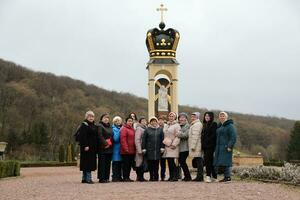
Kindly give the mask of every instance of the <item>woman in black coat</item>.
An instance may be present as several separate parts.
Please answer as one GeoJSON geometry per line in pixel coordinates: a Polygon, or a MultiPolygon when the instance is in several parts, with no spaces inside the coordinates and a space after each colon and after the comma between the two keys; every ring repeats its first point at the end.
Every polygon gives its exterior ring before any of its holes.
{"type": "Polygon", "coordinates": [[[80,169],[83,173],[82,178],[82,183],[86,183],[93,184],[91,172],[96,170],[96,164],[97,142],[97,127],[94,123],[94,114],[92,111],[88,111],[85,115],[85,119],[79,129],[79,133],[80,137],[79,136],[80,154],[80,169]]]}
{"type": "Polygon", "coordinates": [[[100,141],[98,156],[98,175],[99,183],[108,183],[109,181],[111,164],[112,156],[112,150],[113,152],[112,145],[112,128],[109,122],[110,118],[108,114],[104,114],[100,117],[100,121],[98,131],[99,143],[100,141]]]}
{"type": "Polygon", "coordinates": [[[202,149],[204,153],[204,160],[206,168],[206,182],[211,182],[212,180],[211,178],[217,179],[217,175],[216,173],[213,165],[214,153],[216,145],[216,134],[217,124],[214,120],[214,113],[212,112],[206,112],[204,115],[203,123],[203,127],[201,137],[202,149]]]}
{"type": "Polygon", "coordinates": [[[157,118],[153,116],[150,120],[150,124],[148,128],[145,131],[143,137],[142,146],[142,150],[146,157],[148,161],[148,167],[150,174],[150,181],[158,181],[159,176],[158,172],[159,168],[159,162],[161,158],[161,154],[162,154],[164,150],[164,146],[163,142],[164,136],[163,130],[159,127],[157,118]]]}

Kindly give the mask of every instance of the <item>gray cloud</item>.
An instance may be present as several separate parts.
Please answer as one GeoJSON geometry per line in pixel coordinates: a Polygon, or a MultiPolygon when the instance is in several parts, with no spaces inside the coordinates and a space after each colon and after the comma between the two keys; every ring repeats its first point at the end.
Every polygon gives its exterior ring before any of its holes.
{"type": "MultiPolygon", "coordinates": [[[[225,1],[220,0],[210,1],[170,1],[164,1],[169,10],[166,15],[166,21],[167,27],[173,27],[180,31],[181,37],[178,49],[177,58],[180,63],[179,72],[179,81],[180,104],[186,104],[215,109],[229,110],[238,112],[285,117],[295,119],[300,119],[300,94],[297,88],[300,83],[300,2],[295,0],[276,0],[262,1],[258,0],[238,1],[231,0],[225,1]]],[[[0,57],[10,60],[39,71],[48,71],[60,75],[66,75],[95,84],[104,88],[133,93],[139,96],[147,97],[147,77],[146,64],[148,60],[148,55],[145,45],[145,35],[147,30],[159,24],[159,14],[155,10],[162,1],[151,1],[129,0],[125,1],[75,0],[53,0],[49,1],[29,0],[0,0],[0,57]]]]}

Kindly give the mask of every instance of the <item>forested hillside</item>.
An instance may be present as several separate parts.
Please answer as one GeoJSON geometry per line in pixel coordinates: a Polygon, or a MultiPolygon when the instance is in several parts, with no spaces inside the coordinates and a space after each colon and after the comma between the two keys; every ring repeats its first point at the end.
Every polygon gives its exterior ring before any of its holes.
{"type": "MultiPolygon", "coordinates": [[[[128,93],[121,93],[113,91],[108,91],[102,88],[63,76],[56,76],[50,73],[35,72],[23,67],[7,61],[0,59],[0,141],[5,141],[9,143],[8,147],[9,157],[25,160],[33,160],[37,159],[46,160],[57,160],[59,146],[74,142],[72,136],[74,131],[83,118],[85,111],[89,109],[93,110],[98,118],[102,113],[109,112],[112,116],[119,115],[123,117],[127,115],[131,112],[135,112],[140,116],[146,116],[147,108],[147,100],[128,93]]],[[[237,148],[247,153],[257,154],[259,152],[266,156],[266,159],[285,159],[290,130],[295,122],[287,119],[272,117],[267,117],[234,113],[229,113],[236,122],[238,133],[238,141],[237,148]]],[[[180,110],[189,113],[196,111],[204,112],[204,109],[186,106],[180,106],[180,110]]]]}

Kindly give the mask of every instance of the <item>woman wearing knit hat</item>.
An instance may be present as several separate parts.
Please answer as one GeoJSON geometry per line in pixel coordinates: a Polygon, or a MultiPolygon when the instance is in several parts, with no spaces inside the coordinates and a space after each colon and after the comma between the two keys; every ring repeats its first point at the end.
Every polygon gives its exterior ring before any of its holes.
{"type": "Polygon", "coordinates": [[[197,175],[195,179],[192,180],[202,182],[203,180],[203,162],[201,148],[201,140],[202,124],[199,119],[200,115],[200,113],[198,112],[193,112],[191,116],[191,126],[190,126],[188,142],[189,146],[189,156],[194,158],[197,164],[197,175]]]}
{"type": "Polygon", "coordinates": [[[231,181],[231,174],[232,158],[233,148],[236,142],[236,129],[235,127],[232,119],[228,119],[228,114],[225,112],[221,112],[219,113],[219,117],[220,123],[216,133],[217,135],[215,154],[215,156],[214,165],[216,169],[217,174],[220,167],[224,167],[224,179],[219,182],[226,182],[231,181]]]}
{"type": "Polygon", "coordinates": [[[98,130],[98,135],[100,143],[100,146],[98,156],[98,175],[99,183],[107,183],[109,182],[112,154],[113,150],[112,143],[113,138],[112,137],[112,133],[113,131],[109,121],[110,121],[110,117],[109,114],[105,113],[106,114],[101,115],[98,130]]]}
{"type": "Polygon", "coordinates": [[[142,140],[144,133],[144,132],[147,127],[147,121],[145,117],[141,117],[139,120],[139,122],[137,125],[135,134],[135,138],[136,154],[135,159],[136,167],[137,181],[141,181],[141,182],[145,181],[144,176],[143,161],[142,144],[142,140]]]}
{"type": "Polygon", "coordinates": [[[161,153],[165,152],[164,151],[163,137],[164,137],[162,129],[159,127],[157,118],[155,117],[151,117],[150,119],[150,123],[149,127],[145,130],[142,143],[143,151],[148,162],[148,167],[150,174],[150,181],[158,181],[159,176],[158,174],[159,166],[159,162],[161,158],[161,153]]]}
{"type": "Polygon", "coordinates": [[[121,145],[121,152],[123,163],[123,181],[127,182],[131,182],[134,181],[130,179],[130,175],[131,169],[132,168],[134,167],[134,163],[136,151],[135,144],[135,131],[133,127],[133,118],[131,117],[127,117],[125,121],[126,123],[122,126],[121,131],[120,141],[121,145]]]}
{"type": "Polygon", "coordinates": [[[88,111],[85,115],[85,119],[78,131],[80,135],[79,141],[80,149],[80,172],[81,170],[83,174],[82,177],[82,183],[86,183],[93,184],[91,171],[95,171],[96,169],[96,160],[97,146],[98,148],[97,141],[97,127],[94,122],[95,115],[92,111],[88,111]]]}
{"type": "MultiPolygon", "coordinates": [[[[187,165],[186,160],[189,154],[188,142],[189,130],[190,126],[188,122],[188,115],[185,113],[180,113],[178,118],[181,129],[176,136],[179,138],[180,138],[179,151],[179,163],[184,173],[184,178],[181,180],[186,181],[191,181],[191,177],[188,166],[187,165]]],[[[181,170],[180,167],[179,170],[181,170]]]]}
{"type": "Polygon", "coordinates": [[[163,157],[167,159],[168,164],[169,168],[169,172],[170,176],[169,181],[178,181],[176,164],[175,163],[175,159],[179,157],[179,146],[180,140],[177,136],[181,128],[176,119],[177,119],[177,114],[174,112],[170,112],[168,116],[169,121],[168,121],[166,126],[165,126],[163,131],[164,133],[164,138],[163,142],[165,146],[165,151],[163,155],[163,157]]]}
{"type": "Polygon", "coordinates": [[[112,165],[112,181],[114,182],[118,182],[122,181],[122,160],[120,152],[120,147],[121,149],[120,142],[120,129],[122,125],[122,118],[118,116],[117,116],[113,118],[113,127],[112,125],[113,133],[113,142],[112,165]]]}

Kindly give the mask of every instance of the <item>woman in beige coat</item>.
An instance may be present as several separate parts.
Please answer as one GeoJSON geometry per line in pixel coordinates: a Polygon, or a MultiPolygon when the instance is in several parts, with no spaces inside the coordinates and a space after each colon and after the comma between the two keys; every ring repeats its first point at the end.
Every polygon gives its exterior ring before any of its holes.
{"type": "Polygon", "coordinates": [[[179,158],[179,148],[180,138],[176,137],[181,129],[180,125],[178,124],[176,120],[177,118],[177,114],[173,112],[170,112],[168,116],[169,120],[167,124],[164,128],[164,139],[163,143],[165,144],[165,151],[163,155],[163,157],[167,159],[168,164],[169,168],[169,172],[170,176],[169,181],[178,181],[177,170],[175,163],[175,158],[179,158]]]}
{"type": "Polygon", "coordinates": [[[145,181],[144,176],[143,161],[142,144],[142,140],[144,132],[147,127],[147,120],[143,117],[142,116],[139,120],[139,122],[136,127],[135,138],[136,154],[135,158],[136,166],[137,182],[138,181],[142,182],[145,181]]]}
{"type": "Polygon", "coordinates": [[[203,181],[203,163],[201,147],[201,134],[203,126],[199,119],[200,117],[200,113],[198,112],[194,112],[196,113],[192,113],[191,118],[191,124],[189,132],[189,137],[188,141],[189,147],[189,156],[194,158],[197,164],[197,175],[195,179],[192,180],[195,181],[203,181]]]}

